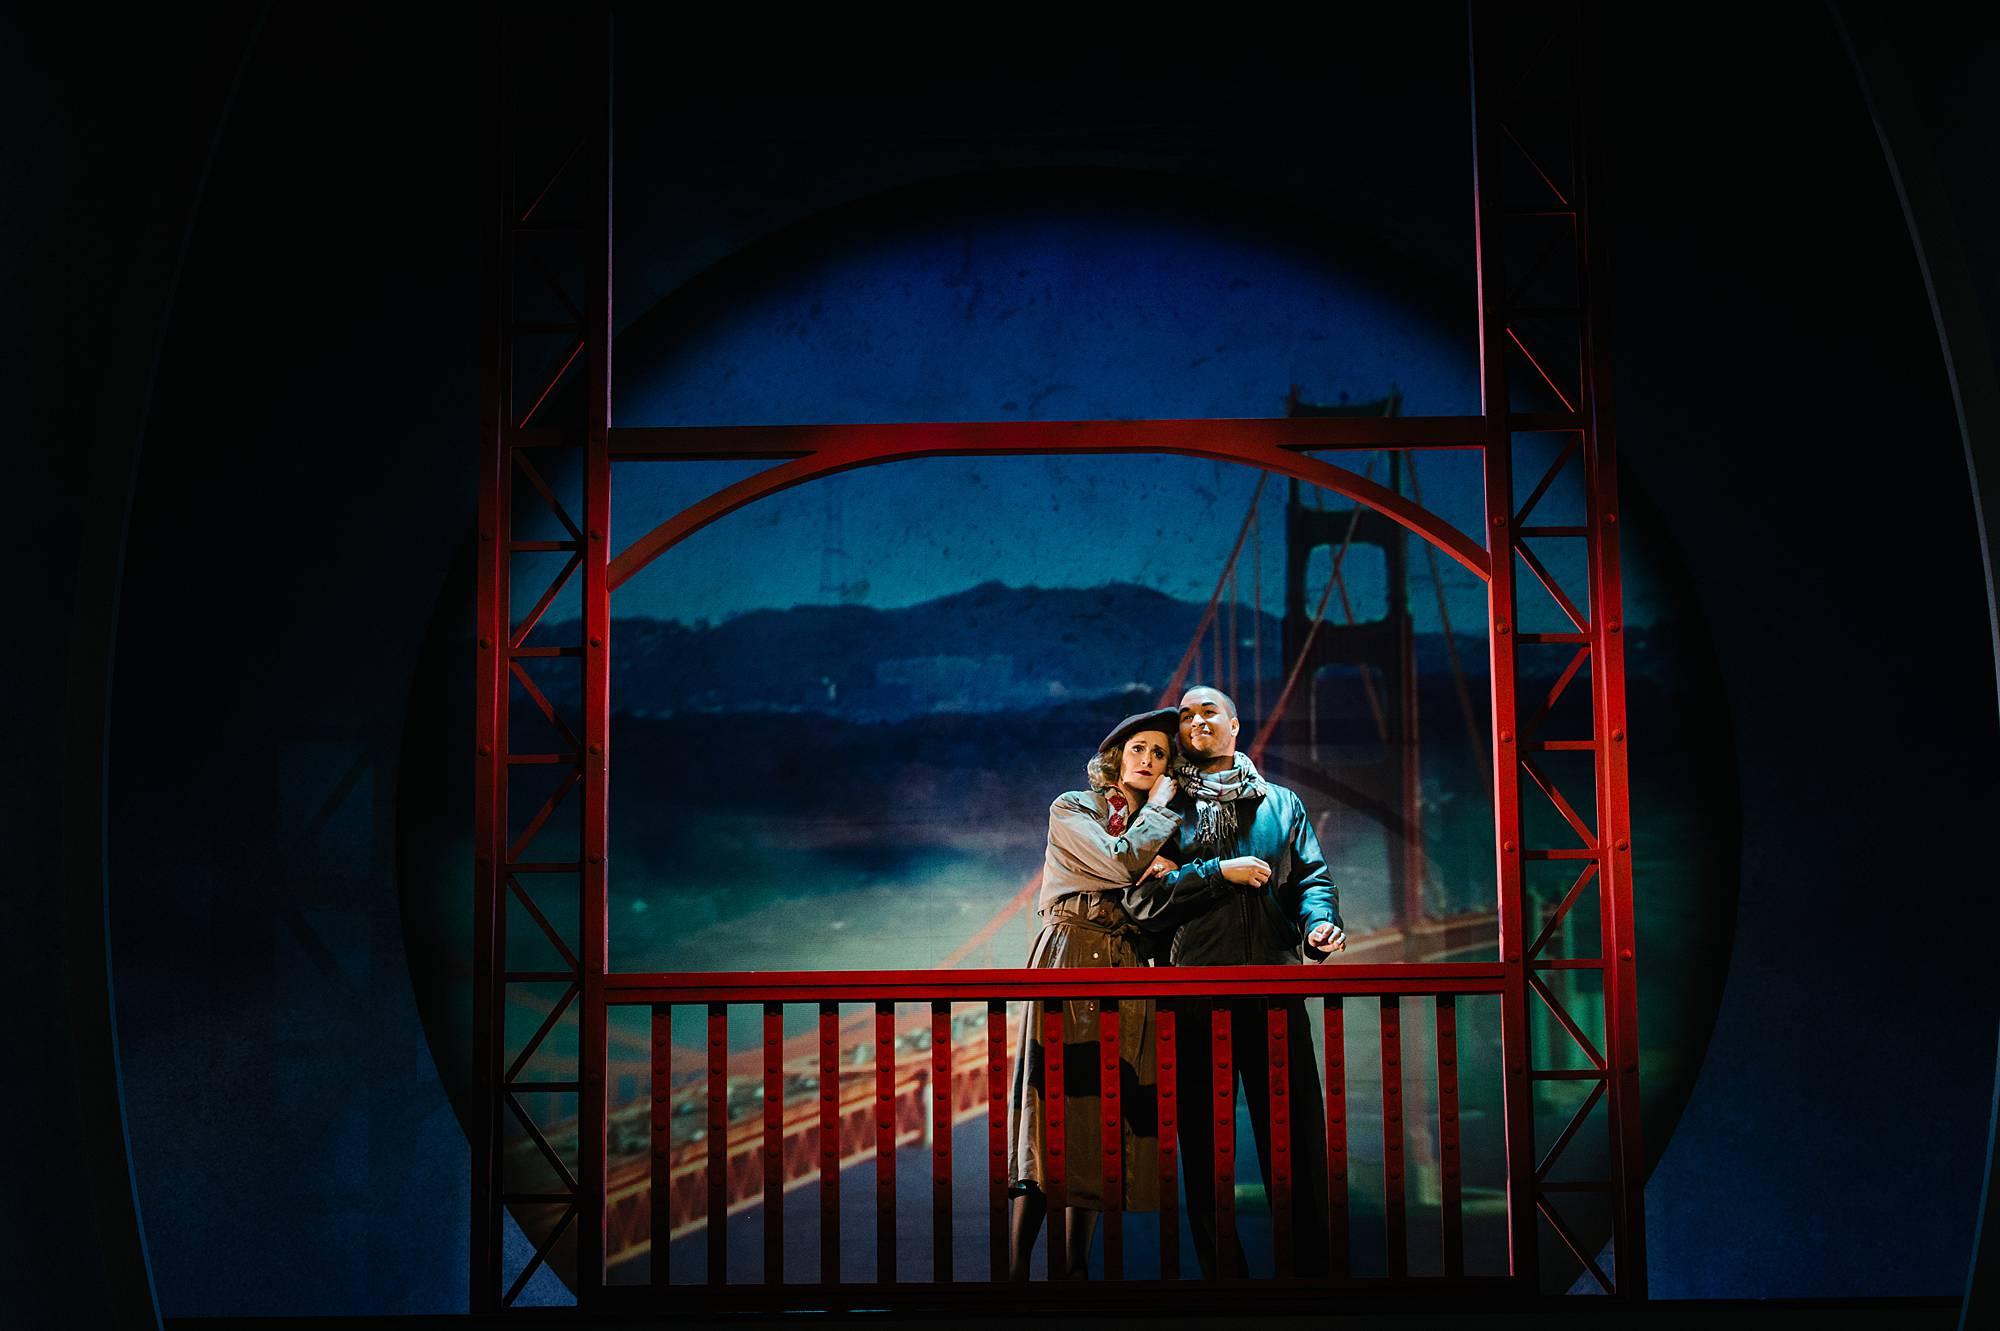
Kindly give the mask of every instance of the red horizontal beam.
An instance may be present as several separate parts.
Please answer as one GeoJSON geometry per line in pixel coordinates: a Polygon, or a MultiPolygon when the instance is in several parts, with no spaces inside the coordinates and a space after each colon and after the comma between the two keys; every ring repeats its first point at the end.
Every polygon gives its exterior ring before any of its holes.
{"type": "Polygon", "coordinates": [[[1264,996],[1371,996],[1500,993],[1507,968],[1499,962],[1480,963],[1414,963],[1065,969],[1061,968],[931,971],[837,971],[610,974],[603,983],[606,1004],[813,1002],[886,1002],[985,1001],[993,999],[1146,998],[1264,996]]]}
{"type": "Polygon", "coordinates": [[[897,453],[942,447],[954,452],[1007,453],[1056,453],[1154,451],[1183,447],[1192,437],[1221,436],[1235,443],[1292,450],[1456,448],[1483,447],[1487,433],[1480,417],[1373,417],[1236,418],[1157,420],[1006,421],[666,427],[617,427],[610,432],[609,447],[613,461],[802,457],[823,449],[861,444],[897,453]]]}

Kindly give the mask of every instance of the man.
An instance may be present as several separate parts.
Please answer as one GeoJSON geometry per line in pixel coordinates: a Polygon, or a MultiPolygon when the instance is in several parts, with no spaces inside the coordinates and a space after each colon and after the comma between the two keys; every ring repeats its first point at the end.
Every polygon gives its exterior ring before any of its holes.
{"type": "MultiPolygon", "coordinates": [[[[1180,762],[1173,771],[1180,791],[1172,807],[1182,815],[1182,826],[1163,854],[1181,864],[1164,885],[1169,903],[1160,923],[1173,925],[1169,959],[1175,966],[1299,964],[1303,945],[1319,955],[1345,949],[1337,892],[1302,802],[1294,792],[1266,781],[1235,747],[1242,727],[1233,700],[1215,688],[1188,688],[1179,705],[1180,762]]],[[[1210,1002],[1194,999],[1177,1005],[1177,1085],[1181,1163],[1190,1226],[1204,1277],[1225,1276],[1247,1275],[1237,1234],[1216,1232],[1210,1002]]],[[[1303,998],[1286,999],[1294,1270],[1303,1277],[1327,1271],[1325,1116],[1311,1029],[1303,998]]],[[[1238,1000],[1214,1005],[1230,1015],[1235,1076],[1244,1087],[1267,1196],[1272,1196],[1272,1155],[1266,1006],[1263,1000],[1238,1000]]]]}

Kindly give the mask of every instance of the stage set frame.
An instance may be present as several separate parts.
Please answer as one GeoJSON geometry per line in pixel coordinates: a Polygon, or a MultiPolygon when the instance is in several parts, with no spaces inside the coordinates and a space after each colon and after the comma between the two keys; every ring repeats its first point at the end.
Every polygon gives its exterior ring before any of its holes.
{"type": "MultiPolygon", "coordinates": [[[[877,1282],[840,1284],[838,1209],[822,1185],[821,1280],[783,1284],[779,1039],[784,1002],[820,1005],[823,1062],[840,1002],[874,1004],[879,1041],[892,1041],[895,1002],[929,1002],[945,1037],[933,1040],[934,1086],[952,1086],[951,1002],[985,1005],[991,1049],[985,1088],[989,1125],[993,1281],[1004,1279],[1005,1000],[1036,1001],[1052,1016],[1065,998],[1269,999],[1274,1022],[1235,1038],[1265,1038],[1281,1058],[1285,1029],[1279,1000],[1300,995],[1326,999],[1326,1064],[1337,1072],[1346,1056],[1341,1012],[1347,1002],[1382,1002],[1380,1057],[1386,1070],[1401,1060],[1399,1002],[1407,994],[1435,998],[1443,1275],[1409,1277],[1393,1231],[1386,1278],[1346,1273],[1346,1126],[1329,1072],[1329,1197],[1336,1249],[1327,1282],[1293,1277],[1285,1194],[1292,1185],[1289,1162],[1279,1161],[1274,1233],[1277,1279],[1227,1286],[1226,1298],[1296,1298],[1328,1282],[1396,1297],[1535,1297],[1540,1290],[1538,1215],[1570,1250],[1594,1287],[1623,1302],[1645,1298],[1642,1156],[1615,435],[1610,400],[1604,238],[1590,207],[1597,176],[1587,138],[1587,13],[1575,5],[1470,7],[1471,199],[1475,220],[1481,415],[1406,417],[803,425],[723,428],[629,428],[612,424],[612,15],[549,20],[587,26],[574,66],[501,77],[483,313],[478,536],[470,1291],[475,1312],[510,1307],[565,1232],[574,1231],[576,1297],[584,1310],[629,1306],[711,1309],[920,1306],[1062,1295],[1133,1309],[1226,1286],[1173,1280],[1119,1283],[1116,1216],[1107,1227],[1106,1282],[1051,1281],[1027,1286],[951,1281],[951,1096],[936,1093],[935,1261],[927,1283],[896,1283],[893,1087],[879,1087],[877,1282]],[[1219,459],[1280,473],[1373,507],[1487,583],[1499,959],[1483,962],[1099,971],[995,970],[629,975],[609,971],[607,892],[611,594],[653,559],[702,527],[764,496],[847,469],[922,457],[1141,452],[1219,459]],[[672,1006],[709,1009],[708,1196],[718,1215],[724,1160],[726,1004],[764,1004],[767,1073],[763,1151],[765,1283],[726,1284],[725,1225],[709,1224],[709,1271],[705,1285],[668,1285],[664,1242],[652,1245],[654,1284],[642,1288],[607,1283],[607,1026],[616,1007],[652,1013],[654,1233],[665,1233],[672,1006]],[[1498,995],[1507,1195],[1508,1272],[1502,1279],[1464,1276],[1460,1229],[1455,998],[1498,995]],[[1477,449],[1483,457],[1486,531],[1460,532],[1421,504],[1309,453],[1341,450],[1477,449]],[[609,506],[613,462],[766,459],[774,464],[668,518],[614,554],[609,506]],[[1601,1099],[1609,1144],[1606,1178],[1551,1180],[1550,1173],[1601,1099]],[[559,1186],[535,1194],[507,1192],[501,1163],[510,1122],[533,1141],[559,1186]],[[1595,880],[1600,953],[1593,958],[1550,955],[1551,933],[1595,880]],[[1536,1141],[1534,1084],[1552,1079],[1586,1083],[1589,1091],[1566,1128],[1547,1143],[1536,1141]],[[508,994],[516,985],[561,986],[562,997],[529,1042],[515,1050],[506,1037],[508,994]],[[507,968],[506,920],[516,904],[563,959],[564,968],[516,972],[507,968]],[[573,1169],[522,1105],[527,1093],[573,1097],[579,1126],[573,1169]],[[1608,1202],[1614,1262],[1609,1271],[1563,1218],[1567,1199],[1584,1192],[1608,1202]],[[1525,863],[1564,861],[1577,874],[1551,919],[1532,921],[1523,885],[1525,863]],[[531,646],[527,639],[570,579],[581,577],[582,642],[531,646]],[[1547,981],[1556,970],[1597,972],[1601,1051],[1547,981]],[[521,622],[512,612],[516,560],[522,555],[566,554],[562,569],[521,622]],[[551,657],[581,660],[582,714],[567,720],[552,706],[534,673],[551,657]],[[1518,658],[1524,645],[1572,649],[1546,697],[1517,696],[1518,658]],[[508,743],[513,700],[531,703],[563,738],[561,752],[517,753],[508,743]],[[1568,620],[1568,632],[1530,633],[1517,628],[1517,577],[1524,571],[1568,620]],[[1585,514],[1580,524],[1538,525],[1535,510],[1566,467],[1580,475],[1585,514]],[[505,1211],[560,1208],[519,1265],[503,1261],[505,1211]],[[564,800],[581,803],[574,857],[524,859],[564,800]],[[526,1074],[574,1004],[579,1054],[573,1076],[526,1074]],[[1542,1003],[1582,1054],[1537,1067],[1530,1038],[1531,1005],[1542,1003]],[[1581,542],[1588,586],[1573,598],[1527,543],[1581,542]],[[1588,687],[1591,734],[1543,738],[1540,725],[1571,686],[1588,687]],[[516,539],[516,487],[527,485],[548,506],[566,538],[516,539]],[[1531,486],[1516,485],[1515,440],[1525,434],[1558,436],[1555,463],[1531,486]],[[1577,845],[1526,845],[1523,798],[1547,799],[1577,845]],[[1590,754],[1592,789],[1572,802],[1550,773],[1552,752],[1590,754]],[[548,461],[581,452],[580,520],[556,497],[548,461]],[[524,820],[509,784],[530,767],[564,774],[524,820]],[[516,313],[521,282],[555,293],[567,316],[532,322],[516,313]],[[537,901],[557,884],[578,903],[573,933],[558,927],[537,901]],[[555,357],[537,374],[519,373],[526,346],[554,343],[555,357]],[[528,137],[560,145],[541,163],[523,163],[528,137]],[[548,216],[548,200],[586,199],[581,216],[548,216]]],[[[838,1077],[824,1078],[816,1128],[822,1183],[837,1174],[838,1077]]],[[[1399,1141],[1385,1148],[1392,1230],[1401,1220],[1400,1103],[1385,1088],[1385,1133],[1394,1114],[1399,1141]]],[[[503,20],[502,70],[533,68],[539,33],[503,20]]],[[[1116,1003],[1104,1004],[1105,1112],[1116,1123],[1116,1003]]],[[[1225,1079],[1232,1053],[1225,1009],[1205,1054],[1225,1079]]],[[[1174,1217],[1173,1130],[1162,1124],[1167,1217],[1174,1217]]],[[[1060,1160],[1062,1094],[1051,1086],[1051,1154],[1060,1160]]],[[[1171,1019],[1161,1029],[1163,1063],[1174,1057],[1171,1019]]],[[[1114,1178],[1118,1132],[1104,1133],[1114,1178]]],[[[878,1078],[891,1078],[893,1058],[878,1058],[878,1078]]]]}

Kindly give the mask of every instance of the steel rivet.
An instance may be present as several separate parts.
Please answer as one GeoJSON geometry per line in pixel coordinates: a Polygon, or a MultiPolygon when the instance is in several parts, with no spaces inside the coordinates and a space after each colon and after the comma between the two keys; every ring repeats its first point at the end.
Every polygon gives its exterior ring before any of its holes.
{"type": "Polygon", "coordinates": [[[602,856],[593,854],[588,857],[588,862],[592,864],[600,864],[604,861],[602,856]]]}
{"type": "Polygon", "coordinates": [[[492,748],[490,744],[482,744],[478,746],[479,755],[486,756],[492,754],[492,748]]]}
{"type": "Polygon", "coordinates": [[[1630,961],[1633,957],[1633,951],[1629,948],[1625,948],[1620,950],[1620,956],[1622,960],[1630,961]]]}
{"type": "Polygon", "coordinates": [[[1608,631],[1612,634],[1616,634],[1620,632],[1622,626],[1617,622],[1612,622],[1608,624],[1608,631]]]}
{"type": "Polygon", "coordinates": [[[593,754],[601,754],[603,751],[603,747],[601,744],[593,743],[589,747],[589,751],[593,754]]]}
{"type": "Polygon", "coordinates": [[[1616,842],[1616,848],[1620,851],[1625,851],[1629,850],[1630,846],[1629,840],[1621,839],[1616,842]]]}
{"type": "Polygon", "coordinates": [[[600,648],[602,645],[602,639],[597,636],[593,636],[588,639],[589,645],[593,648],[600,648]]]}
{"type": "Polygon", "coordinates": [[[1503,743],[1511,743],[1513,738],[1511,731],[1503,730],[1500,734],[1500,738],[1503,743]]]}
{"type": "Polygon", "coordinates": [[[1616,742],[1622,742],[1625,737],[1625,732],[1621,729],[1612,731],[1612,739],[1616,742]]]}
{"type": "Polygon", "coordinates": [[[1510,840],[1503,842],[1503,850],[1510,853],[1514,851],[1516,847],[1514,842],[1510,840]]]}
{"type": "Polygon", "coordinates": [[[591,529],[589,532],[589,538],[592,540],[601,540],[601,533],[596,529],[591,529]]]}
{"type": "Polygon", "coordinates": [[[1605,521],[1607,525],[1615,525],[1617,522],[1617,515],[1614,513],[1607,513],[1605,516],[1605,521]]]}
{"type": "Polygon", "coordinates": [[[1492,525],[1496,528],[1504,527],[1506,519],[1501,516],[1495,516],[1492,520],[1492,525]]]}
{"type": "Polygon", "coordinates": [[[482,637],[478,640],[478,644],[481,649],[490,649],[492,645],[492,640],[487,637],[482,637]]]}
{"type": "Polygon", "coordinates": [[[1503,622],[1496,625],[1496,632],[1503,635],[1509,633],[1509,628],[1507,624],[1503,622]]]}
{"type": "Polygon", "coordinates": [[[494,538],[491,532],[482,531],[478,536],[482,542],[490,543],[494,538]]]}

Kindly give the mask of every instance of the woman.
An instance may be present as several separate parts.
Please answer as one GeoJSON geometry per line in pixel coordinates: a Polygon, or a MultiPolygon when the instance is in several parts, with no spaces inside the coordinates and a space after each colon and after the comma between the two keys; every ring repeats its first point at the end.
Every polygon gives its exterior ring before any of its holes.
{"type": "MultiPolygon", "coordinates": [[[[1051,805],[1045,865],[1037,906],[1044,923],[1030,950],[1029,967],[1116,967],[1148,964],[1148,949],[1125,899],[1126,889],[1176,867],[1156,854],[1177,832],[1181,818],[1167,807],[1176,789],[1168,773],[1178,712],[1165,708],[1129,716],[1110,731],[1086,769],[1091,789],[1063,793],[1051,805]]],[[[1064,1244],[1068,1271],[1082,1277],[1099,1212],[1105,1209],[1099,1100],[1099,1026],[1096,1000],[1071,1000],[1064,1003],[1064,1176],[1068,1221],[1064,1244]]],[[[1012,1082],[1013,1129],[1009,1155],[1011,1276],[1025,1281],[1032,1249],[1046,1216],[1041,1003],[1026,1003],[1012,1082]]],[[[1154,1087],[1157,1079],[1152,1000],[1120,1001],[1121,1092],[1123,1096],[1122,1195],[1112,1203],[1116,1210],[1157,1210],[1159,1185],[1154,1087]]]]}

